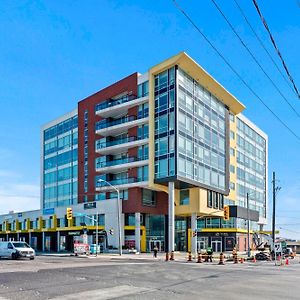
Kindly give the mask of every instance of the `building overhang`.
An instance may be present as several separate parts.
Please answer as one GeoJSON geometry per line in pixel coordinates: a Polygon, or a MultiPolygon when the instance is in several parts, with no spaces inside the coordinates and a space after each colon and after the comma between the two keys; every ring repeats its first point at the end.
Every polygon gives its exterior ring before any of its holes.
{"type": "MultiPolygon", "coordinates": [[[[233,217],[243,219],[248,219],[248,210],[247,208],[235,205],[230,205],[230,217],[233,217]]],[[[258,222],[259,220],[259,212],[255,210],[249,209],[249,220],[252,221],[258,222]]]]}
{"type": "Polygon", "coordinates": [[[242,112],[246,107],[240,102],[217,81],[206,71],[197,63],[189,56],[184,52],[180,52],[180,53],[162,62],[155,66],[150,69],[150,74],[155,75],[171,67],[172,66],[177,65],[181,68],[188,74],[196,80],[197,82],[208,90],[217,98],[226,105],[233,114],[238,114],[242,112]]]}

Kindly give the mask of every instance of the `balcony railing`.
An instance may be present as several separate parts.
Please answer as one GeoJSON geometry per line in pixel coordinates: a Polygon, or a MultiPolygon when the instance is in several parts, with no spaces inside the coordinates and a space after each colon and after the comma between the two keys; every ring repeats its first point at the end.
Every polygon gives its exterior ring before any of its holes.
{"type": "Polygon", "coordinates": [[[146,156],[140,157],[126,157],[126,158],[109,161],[99,162],[96,163],[96,169],[102,168],[119,165],[133,162],[147,160],[148,158],[147,154],[146,156]]]}
{"type": "Polygon", "coordinates": [[[95,129],[98,130],[99,130],[113,126],[125,123],[136,120],[137,118],[136,116],[132,115],[133,116],[128,116],[117,119],[110,121],[106,119],[96,123],[95,129]]]}
{"type": "MultiPolygon", "coordinates": [[[[120,185],[133,183],[138,182],[138,179],[135,177],[131,177],[127,178],[116,179],[109,181],[110,184],[115,186],[116,185],[120,185]]],[[[96,183],[96,187],[108,187],[109,185],[108,183],[103,181],[100,181],[96,183]]]]}
{"type": "Polygon", "coordinates": [[[138,98],[134,95],[127,95],[118,99],[108,99],[100,103],[95,106],[95,112],[121,104],[137,99],[138,98]]]}
{"type": "Polygon", "coordinates": [[[96,150],[97,150],[113,146],[118,145],[119,145],[135,141],[141,140],[147,138],[145,135],[145,137],[141,137],[131,136],[130,137],[119,139],[114,140],[110,141],[96,141],[96,150]]]}

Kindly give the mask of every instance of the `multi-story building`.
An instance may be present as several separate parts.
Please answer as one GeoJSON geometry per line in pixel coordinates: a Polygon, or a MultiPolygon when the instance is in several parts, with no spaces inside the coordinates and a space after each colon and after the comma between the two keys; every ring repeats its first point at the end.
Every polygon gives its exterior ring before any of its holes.
{"type": "Polygon", "coordinates": [[[249,217],[251,221],[251,234],[266,225],[267,203],[267,136],[240,113],[246,108],[231,94],[185,53],[180,53],[151,68],[144,74],[135,73],[80,101],[76,110],[44,126],[41,135],[42,154],[41,159],[41,211],[12,214],[0,216],[0,238],[23,238],[31,242],[34,236],[37,248],[57,250],[71,249],[73,241],[85,232],[93,243],[95,234],[95,224],[88,222],[84,215],[93,216],[97,214],[104,246],[119,247],[118,236],[118,190],[122,207],[121,222],[122,247],[135,248],[140,251],[150,251],[155,243],[162,250],[194,251],[211,245],[215,251],[231,250],[235,244],[241,250],[245,250],[246,240],[245,220],[249,217]],[[224,204],[231,205],[230,220],[225,222],[222,217],[224,204]],[[65,210],[68,206],[73,207],[74,215],[72,222],[66,222],[65,210]],[[247,192],[249,196],[249,211],[245,200],[247,192]],[[30,222],[37,222],[36,227],[30,222]]]}

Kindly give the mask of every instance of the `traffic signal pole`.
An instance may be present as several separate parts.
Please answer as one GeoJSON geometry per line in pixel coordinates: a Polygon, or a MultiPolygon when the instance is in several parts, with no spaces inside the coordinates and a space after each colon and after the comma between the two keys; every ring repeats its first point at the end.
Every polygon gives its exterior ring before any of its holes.
{"type": "Polygon", "coordinates": [[[248,191],[246,195],[247,203],[247,236],[248,244],[247,242],[248,249],[247,253],[248,255],[248,259],[251,255],[250,244],[250,228],[249,211],[249,194],[248,191]]]}
{"type": "Polygon", "coordinates": [[[275,172],[273,172],[273,178],[272,182],[273,188],[273,207],[272,224],[272,236],[273,244],[273,248],[274,250],[275,236],[275,217],[276,201],[276,195],[275,178],[275,172]]]}

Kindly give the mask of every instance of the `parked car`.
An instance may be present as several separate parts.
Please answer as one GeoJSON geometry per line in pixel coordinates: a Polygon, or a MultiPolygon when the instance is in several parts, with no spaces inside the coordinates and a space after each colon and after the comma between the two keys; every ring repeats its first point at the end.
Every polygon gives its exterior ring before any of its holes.
{"type": "Polygon", "coordinates": [[[0,244],[0,258],[4,257],[14,259],[22,258],[22,257],[31,259],[32,261],[35,257],[35,252],[26,242],[18,241],[13,241],[5,242],[1,241],[0,244]]]}
{"type": "Polygon", "coordinates": [[[294,254],[292,248],[286,248],[284,251],[284,256],[287,257],[294,258],[294,254]]]}

